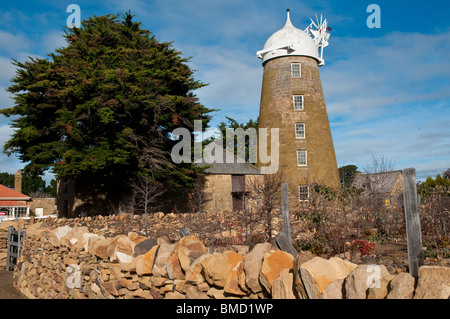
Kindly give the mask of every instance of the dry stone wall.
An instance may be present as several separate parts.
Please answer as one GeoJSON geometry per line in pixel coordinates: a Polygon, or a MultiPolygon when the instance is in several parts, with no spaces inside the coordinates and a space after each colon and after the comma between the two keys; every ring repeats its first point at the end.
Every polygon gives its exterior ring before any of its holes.
{"type": "Polygon", "coordinates": [[[328,259],[314,256],[307,252],[299,252],[296,258],[286,252],[277,249],[269,243],[259,243],[251,250],[245,246],[218,247],[214,249],[207,247],[194,234],[171,241],[164,237],[148,238],[134,231],[105,237],[105,229],[96,231],[89,222],[85,223],[79,222],[64,224],[58,221],[36,223],[28,226],[23,253],[14,271],[14,286],[29,298],[39,298],[114,299],[118,298],[175,299],[269,298],[280,299],[375,299],[450,298],[450,268],[441,266],[424,266],[420,268],[418,280],[406,273],[391,275],[383,265],[360,265],[335,257],[328,259]]]}

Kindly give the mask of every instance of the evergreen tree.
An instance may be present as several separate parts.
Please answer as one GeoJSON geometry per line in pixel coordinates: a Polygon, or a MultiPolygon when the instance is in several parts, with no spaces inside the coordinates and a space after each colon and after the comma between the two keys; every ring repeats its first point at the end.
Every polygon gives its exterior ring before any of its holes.
{"type": "Polygon", "coordinates": [[[6,172],[2,172],[1,174],[0,172],[0,184],[7,187],[12,188],[14,188],[15,178],[14,179],[14,174],[11,174],[6,172]]]}
{"type": "MultiPolygon", "coordinates": [[[[21,192],[26,195],[29,195],[33,193],[38,192],[45,193],[54,197],[56,196],[56,180],[54,179],[50,180],[50,185],[46,187],[46,182],[39,176],[23,173],[22,176],[22,188],[21,192]]],[[[0,184],[13,189],[15,188],[15,174],[11,174],[3,171],[0,175],[0,184]]]]}
{"type": "MultiPolygon", "coordinates": [[[[224,144],[226,142],[230,144],[223,146],[225,147],[233,147],[235,156],[236,154],[237,156],[238,144],[237,136],[234,136],[234,141],[232,141],[233,144],[231,145],[230,141],[226,141],[227,130],[235,130],[239,128],[243,129],[244,133],[249,131],[246,130],[253,129],[255,130],[257,137],[258,129],[258,118],[255,120],[251,119],[247,122],[239,123],[234,119],[230,117],[226,117],[229,123],[221,122],[218,127],[218,128],[222,136],[224,144]]],[[[251,141],[247,136],[245,139],[245,160],[248,161],[249,159],[249,151],[251,146],[256,147],[256,141],[251,141]]]]}
{"type": "Polygon", "coordinates": [[[449,196],[450,194],[450,180],[448,179],[443,178],[440,174],[437,174],[435,179],[434,179],[430,176],[424,181],[426,182],[418,182],[417,187],[417,192],[423,197],[424,197],[428,196],[434,192],[440,193],[441,194],[445,196],[449,196]]]}
{"type": "Polygon", "coordinates": [[[352,184],[355,177],[357,173],[360,173],[356,165],[347,165],[345,166],[339,167],[339,173],[341,184],[344,187],[350,187],[352,184]]]}
{"type": "Polygon", "coordinates": [[[170,151],[176,141],[171,140],[170,134],[176,127],[185,127],[193,132],[193,120],[203,120],[203,129],[207,128],[211,110],[200,104],[193,91],[205,85],[195,80],[185,58],[167,42],[159,42],[151,32],[142,28],[140,22],[134,22],[132,14],[95,16],[83,21],[80,28],[65,29],[67,46],[48,54],[48,59],[32,58],[24,63],[14,60],[13,64],[19,67],[8,91],[15,94],[15,106],[0,111],[2,115],[13,116],[12,125],[15,131],[3,148],[8,155],[15,153],[23,161],[27,163],[23,172],[39,176],[47,170],[52,170],[58,178],[68,177],[85,180],[109,190],[121,191],[137,176],[146,176],[174,187],[192,186],[196,175],[201,170],[190,163],[176,165],[171,162],[170,151]]]}

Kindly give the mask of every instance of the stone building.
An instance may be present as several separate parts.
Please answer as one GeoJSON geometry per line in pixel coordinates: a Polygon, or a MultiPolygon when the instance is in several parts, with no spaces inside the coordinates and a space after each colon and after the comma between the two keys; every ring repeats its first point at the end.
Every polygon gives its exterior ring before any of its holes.
{"type": "Polygon", "coordinates": [[[29,216],[30,211],[30,207],[31,197],[21,193],[20,191],[14,190],[10,188],[0,184],[0,219],[9,218],[21,217],[25,217],[29,216]]]}
{"type": "Polygon", "coordinates": [[[6,218],[14,218],[18,217],[22,218],[26,218],[32,215],[38,217],[43,217],[54,214],[56,210],[56,198],[33,198],[22,193],[22,176],[19,170],[16,172],[15,177],[14,189],[11,189],[3,185],[0,185],[0,220],[6,218]]]}
{"type": "Polygon", "coordinates": [[[401,169],[400,170],[392,171],[376,173],[366,174],[357,173],[352,183],[352,186],[358,189],[363,189],[361,198],[377,202],[379,206],[390,207],[394,205],[402,204],[403,186],[403,177],[401,169]]]}
{"type": "Polygon", "coordinates": [[[263,177],[257,167],[247,162],[241,161],[241,164],[238,160],[238,157],[219,146],[216,149],[221,151],[224,154],[220,157],[223,161],[211,163],[214,161],[206,157],[202,158],[202,163],[196,164],[202,167],[210,165],[202,174],[200,178],[202,184],[206,202],[205,209],[211,211],[218,209],[219,210],[236,211],[245,209],[246,198],[251,192],[251,184],[257,180],[263,177]],[[234,162],[224,161],[227,157],[232,157],[234,162]]]}
{"type": "MultiPolygon", "coordinates": [[[[262,59],[263,70],[263,76],[258,128],[279,128],[279,171],[284,177],[286,183],[298,186],[298,196],[302,199],[308,198],[310,184],[324,184],[334,187],[339,187],[339,175],[319,71],[319,67],[325,63],[319,54],[319,50],[326,46],[328,37],[326,22],[320,26],[325,38],[314,38],[305,31],[295,28],[291,23],[288,9],[286,25],[269,37],[262,50],[257,52],[257,56],[262,59]]],[[[261,168],[265,166],[258,160],[257,167],[261,168]]],[[[271,152],[269,143],[269,153],[271,152]]]]}

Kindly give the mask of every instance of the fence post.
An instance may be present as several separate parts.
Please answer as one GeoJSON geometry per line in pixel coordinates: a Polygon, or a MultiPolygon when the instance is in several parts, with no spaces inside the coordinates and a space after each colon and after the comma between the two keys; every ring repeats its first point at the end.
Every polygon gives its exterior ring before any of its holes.
{"type": "Polygon", "coordinates": [[[404,204],[407,240],[409,271],[412,276],[416,278],[418,277],[418,268],[423,265],[423,261],[422,242],[420,221],[418,209],[416,184],[415,180],[416,170],[413,168],[403,169],[403,186],[404,204]]]}
{"type": "Polygon", "coordinates": [[[276,236],[273,241],[274,243],[280,250],[285,251],[291,254],[295,257],[297,256],[297,252],[292,244],[291,232],[290,227],[289,208],[288,185],[287,183],[281,183],[282,201],[282,209],[283,227],[283,231],[276,236]]]}
{"type": "Polygon", "coordinates": [[[282,183],[281,185],[282,199],[282,209],[283,227],[283,231],[289,240],[291,240],[290,220],[289,215],[289,203],[288,188],[288,184],[286,183],[282,183]]]}

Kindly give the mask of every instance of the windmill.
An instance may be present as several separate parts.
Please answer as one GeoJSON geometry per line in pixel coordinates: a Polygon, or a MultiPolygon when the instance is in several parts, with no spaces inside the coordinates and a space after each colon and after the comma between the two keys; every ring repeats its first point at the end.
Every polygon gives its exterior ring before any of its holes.
{"type": "MultiPolygon", "coordinates": [[[[262,129],[271,128],[277,128],[279,141],[272,146],[267,145],[271,154],[278,154],[276,165],[277,170],[283,177],[283,181],[297,188],[299,196],[297,200],[306,200],[310,193],[310,185],[313,180],[319,180],[328,186],[339,187],[340,183],[339,175],[332,137],[320,75],[319,66],[324,64],[322,52],[323,48],[328,45],[328,40],[330,36],[326,20],[321,17],[317,17],[306,30],[297,28],[291,23],[289,10],[287,10],[286,24],[282,28],[272,34],[266,41],[262,50],[257,52],[257,57],[262,59],[263,75],[258,123],[258,127],[267,140],[272,138],[273,134],[263,133],[262,129]]],[[[259,159],[256,165],[262,172],[268,165],[259,159]]]]}
{"type": "Polygon", "coordinates": [[[319,51],[320,57],[320,66],[324,65],[323,52],[323,48],[329,45],[328,40],[331,34],[327,32],[332,30],[329,28],[327,20],[323,18],[322,13],[320,16],[320,21],[316,13],[316,21],[310,18],[311,23],[304,31],[311,36],[312,36],[315,43],[319,51]]]}

